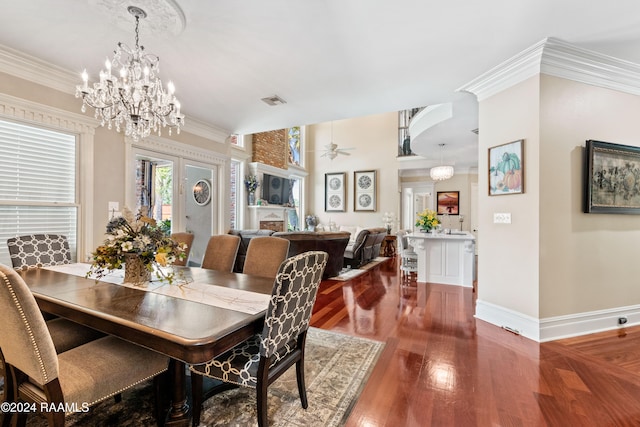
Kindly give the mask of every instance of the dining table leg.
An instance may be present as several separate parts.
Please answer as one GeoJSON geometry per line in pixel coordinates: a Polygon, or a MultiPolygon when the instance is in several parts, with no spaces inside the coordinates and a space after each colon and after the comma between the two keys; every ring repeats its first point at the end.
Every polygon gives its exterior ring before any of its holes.
{"type": "Polygon", "coordinates": [[[187,396],[186,366],[184,362],[173,359],[169,361],[169,372],[171,379],[171,402],[169,410],[166,417],[165,426],[182,426],[187,427],[191,425],[191,409],[188,403],[187,396]]]}

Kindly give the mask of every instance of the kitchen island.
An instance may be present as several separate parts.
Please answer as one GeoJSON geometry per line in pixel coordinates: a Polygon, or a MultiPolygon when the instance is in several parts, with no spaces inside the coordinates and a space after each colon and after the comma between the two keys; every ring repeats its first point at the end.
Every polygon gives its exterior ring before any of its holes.
{"type": "Polygon", "coordinates": [[[409,245],[413,247],[418,256],[418,268],[417,281],[426,282],[473,287],[474,276],[475,246],[475,237],[469,232],[454,231],[450,234],[414,232],[407,236],[409,245]]]}

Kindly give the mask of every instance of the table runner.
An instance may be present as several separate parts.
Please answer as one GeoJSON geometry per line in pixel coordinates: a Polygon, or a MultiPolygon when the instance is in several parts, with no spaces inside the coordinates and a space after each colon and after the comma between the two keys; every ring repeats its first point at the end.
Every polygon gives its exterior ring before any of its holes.
{"type": "MultiPolygon", "coordinates": [[[[165,280],[154,279],[150,282],[140,285],[123,282],[124,276],[124,270],[114,270],[99,279],[101,281],[182,299],[250,314],[255,314],[267,309],[270,295],[235,289],[213,284],[194,281],[183,284],[170,284],[165,280]]],[[[76,276],[85,277],[90,268],[90,264],[82,263],[75,263],[42,268],[76,276]]]]}

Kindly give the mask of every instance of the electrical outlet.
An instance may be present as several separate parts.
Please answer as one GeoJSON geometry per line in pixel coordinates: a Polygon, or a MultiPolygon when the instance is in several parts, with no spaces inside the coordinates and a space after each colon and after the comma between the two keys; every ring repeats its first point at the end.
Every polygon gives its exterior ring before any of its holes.
{"type": "Polygon", "coordinates": [[[511,222],[511,214],[509,213],[494,213],[493,222],[495,223],[510,224],[511,222]]]}

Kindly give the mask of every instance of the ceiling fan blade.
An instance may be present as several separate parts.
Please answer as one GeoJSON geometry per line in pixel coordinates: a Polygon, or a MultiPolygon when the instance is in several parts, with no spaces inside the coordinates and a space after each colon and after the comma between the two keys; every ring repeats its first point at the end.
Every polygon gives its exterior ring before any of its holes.
{"type": "Polygon", "coordinates": [[[341,149],[340,149],[336,151],[338,154],[345,155],[350,155],[350,153],[342,151],[341,149]]]}

